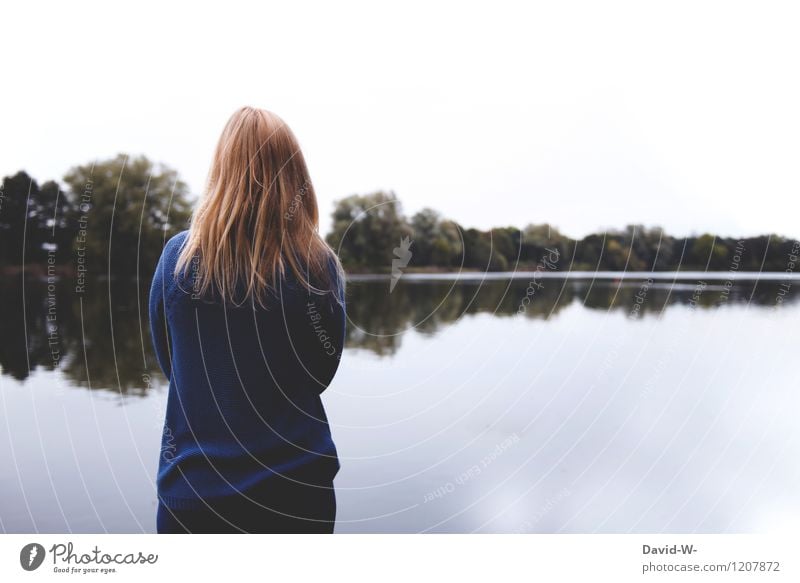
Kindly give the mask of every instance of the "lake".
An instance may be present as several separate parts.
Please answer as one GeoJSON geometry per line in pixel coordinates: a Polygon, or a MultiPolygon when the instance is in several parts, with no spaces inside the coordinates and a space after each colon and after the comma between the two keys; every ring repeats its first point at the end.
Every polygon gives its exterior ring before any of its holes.
{"type": "MultiPolygon", "coordinates": [[[[650,533],[790,532],[800,517],[800,448],[796,419],[800,400],[797,349],[800,338],[800,281],[797,277],[715,274],[626,275],[586,273],[540,277],[530,274],[475,276],[406,275],[391,292],[386,277],[354,277],[348,286],[348,340],[338,375],[323,397],[343,466],[337,478],[337,532],[437,532],[650,533]]],[[[153,532],[155,528],[155,478],[167,390],[149,343],[146,282],[92,280],[79,295],[69,281],[0,279],[1,362],[0,527],[5,532],[153,532]]]]}

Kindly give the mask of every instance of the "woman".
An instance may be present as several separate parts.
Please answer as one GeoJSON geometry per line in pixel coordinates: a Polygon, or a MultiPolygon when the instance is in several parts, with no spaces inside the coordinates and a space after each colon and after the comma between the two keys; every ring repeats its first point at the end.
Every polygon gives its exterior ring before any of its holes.
{"type": "Polygon", "coordinates": [[[193,216],[190,229],[168,240],[155,272],[149,301],[151,330],[159,364],[170,382],[157,483],[159,500],[157,532],[333,532],[336,508],[333,480],[340,466],[320,396],[337,371],[343,344],[345,324],[343,274],[338,259],[318,233],[318,206],[306,165],[293,133],[279,117],[265,110],[246,107],[235,112],[226,125],[218,143],[210,171],[207,193],[193,216]]]}

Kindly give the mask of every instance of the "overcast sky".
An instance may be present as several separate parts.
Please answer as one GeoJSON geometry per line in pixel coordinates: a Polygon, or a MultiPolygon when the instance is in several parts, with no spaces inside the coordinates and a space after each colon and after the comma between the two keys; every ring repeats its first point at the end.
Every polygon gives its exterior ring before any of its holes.
{"type": "Polygon", "coordinates": [[[283,117],[300,137],[319,196],[325,230],[335,198],[387,188],[397,192],[408,215],[428,205],[467,226],[483,227],[549,222],[573,236],[634,222],[661,226],[678,235],[707,231],[733,235],[775,232],[800,237],[797,205],[800,192],[800,19],[792,4],[718,2],[543,3],[413,4],[264,2],[253,6],[227,1],[213,8],[194,3],[180,9],[163,2],[93,3],[3,3],[0,174],[25,169],[40,181],[61,177],[70,166],[123,152],[141,153],[176,168],[195,193],[201,193],[213,147],[225,120],[236,107],[246,104],[271,109],[283,117]]]}

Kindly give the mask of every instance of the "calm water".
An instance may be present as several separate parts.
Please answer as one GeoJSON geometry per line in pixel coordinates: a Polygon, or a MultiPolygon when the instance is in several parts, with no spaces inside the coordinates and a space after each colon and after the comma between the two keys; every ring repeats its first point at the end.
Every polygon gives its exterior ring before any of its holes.
{"type": "MultiPolygon", "coordinates": [[[[688,276],[677,282],[574,278],[514,279],[493,275],[491,279],[404,278],[390,295],[388,280],[366,278],[349,284],[347,347],[339,373],[324,397],[343,466],[338,476],[338,532],[782,532],[800,520],[800,449],[796,419],[800,399],[797,348],[800,337],[800,281],[714,281],[688,276]]],[[[153,532],[156,507],[154,481],[167,390],[149,345],[145,286],[130,282],[91,281],[79,297],[65,281],[51,287],[40,281],[0,280],[0,409],[0,528],[6,532],[153,532]]]]}

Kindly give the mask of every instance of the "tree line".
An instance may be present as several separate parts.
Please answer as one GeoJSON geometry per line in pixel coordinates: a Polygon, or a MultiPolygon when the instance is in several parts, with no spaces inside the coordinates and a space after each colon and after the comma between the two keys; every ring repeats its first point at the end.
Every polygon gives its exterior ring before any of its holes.
{"type": "Polygon", "coordinates": [[[344,265],[352,271],[389,271],[401,241],[407,238],[411,241],[409,270],[453,270],[458,269],[499,271],[541,268],[545,261],[548,269],[566,270],[653,271],[695,270],[724,271],[785,271],[792,255],[797,255],[798,245],[796,241],[775,235],[735,238],[705,234],[680,238],[669,235],[659,228],[632,224],[623,229],[591,234],[581,239],[570,238],[548,224],[530,224],[522,228],[508,226],[484,230],[463,227],[456,222],[443,217],[435,210],[426,207],[407,219],[396,195],[390,192],[378,192],[370,195],[353,195],[338,201],[333,214],[333,228],[327,239],[337,251],[344,265]]]}
{"type": "MultiPolygon", "coordinates": [[[[406,269],[422,271],[537,269],[545,257],[559,259],[551,268],[560,270],[659,271],[686,270],[783,271],[797,249],[795,240],[769,234],[744,238],[720,237],[709,233],[680,238],[671,236],[659,228],[636,225],[574,239],[545,223],[485,230],[467,228],[427,207],[407,218],[397,197],[389,191],[349,196],[337,201],[332,214],[332,227],[327,239],[350,272],[390,272],[404,240],[410,255],[406,269]]],[[[3,178],[0,190],[0,268],[7,272],[27,266],[56,266],[67,272],[91,275],[151,275],[165,240],[187,227],[191,211],[188,188],[175,170],[142,157],[120,156],[73,167],[60,182],[50,180],[40,184],[24,171],[3,178]]]]}

